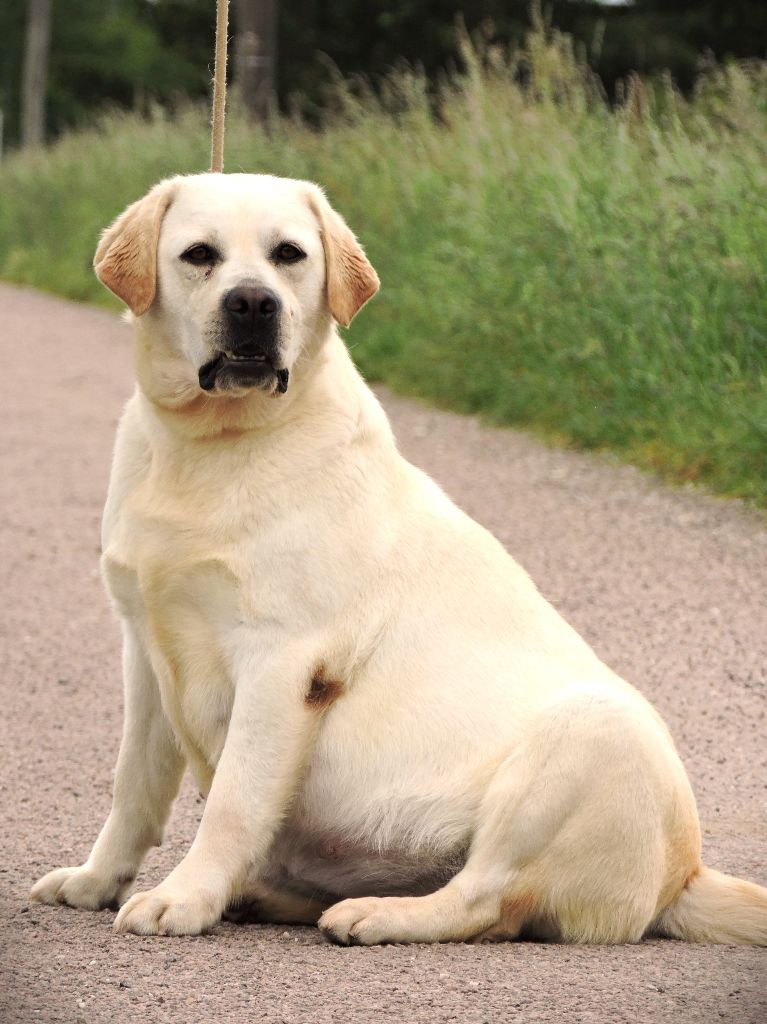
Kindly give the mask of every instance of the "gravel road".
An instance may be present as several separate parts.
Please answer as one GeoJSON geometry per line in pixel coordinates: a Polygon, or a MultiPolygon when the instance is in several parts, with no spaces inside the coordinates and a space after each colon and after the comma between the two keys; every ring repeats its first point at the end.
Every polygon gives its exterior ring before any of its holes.
{"type": "MultiPolygon", "coordinates": [[[[221,925],[209,936],[178,939],[112,935],[110,912],[90,913],[29,904],[28,888],[47,869],[82,862],[107,812],[122,715],[118,631],[107,606],[98,575],[98,530],[115,422],[132,386],[128,330],[116,316],[0,285],[0,341],[7,380],[3,389],[1,571],[3,587],[0,776],[0,1019],[4,1022],[302,1022],[581,1022],[731,1022],[754,1024],[767,1022],[767,950],[650,941],[637,946],[580,947],[534,944],[403,946],[341,949],[327,944],[314,929],[221,925]]],[[[458,503],[497,534],[555,604],[608,661],[654,701],[672,727],[699,799],[707,864],[767,884],[767,597],[767,532],[764,521],[739,504],[669,489],[605,458],[551,450],[530,439],[380,392],[406,455],[438,479],[458,503]]],[[[182,858],[202,809],[191,785],[184,787],[163,847],[149,856],[139,887],[154,885],[182,858]]]]}

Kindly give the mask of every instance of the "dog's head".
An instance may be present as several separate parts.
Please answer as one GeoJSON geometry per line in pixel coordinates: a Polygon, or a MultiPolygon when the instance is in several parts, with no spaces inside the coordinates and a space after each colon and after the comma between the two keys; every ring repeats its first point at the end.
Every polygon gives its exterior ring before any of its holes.
{"type": "Polygon", "coordinates": [[[296,360],[327,336],[332,319],[346,327],[360,308],[378,290],[378,278],[356,239],[319,188],[307,182],[262,175],[206,174],[165,180],[128,208],[104,233],[93,261],[98,278],[125,302],[138,322],[150,328],[141,332],[148,372],[181,395],[200,389],[212,395],[237,396],[257,387],[275,395],[285,392],[296,360]]]}

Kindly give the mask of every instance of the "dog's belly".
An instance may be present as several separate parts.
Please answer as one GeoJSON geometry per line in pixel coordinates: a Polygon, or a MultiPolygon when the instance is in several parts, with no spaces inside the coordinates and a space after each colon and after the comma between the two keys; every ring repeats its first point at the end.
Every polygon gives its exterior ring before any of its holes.
{"type": "MultiPolygon", "coordinates": [[[[319,743],[291,811],[271,846],[265,880],[277,890],[287,890],[310,896],[320,893],[336,898],[376,895],[421,895],[437,890],[463,867],[479,815],[480,806],[496,761],[485,751],[478,751],[473,761],[468,757],[445,763],[439,776],[435,777],[433,764],[419,753],[418,743],[408,745],[408,751],[393,749],[383,736],[368,736],[365,742],[340,743],[333,729],[336,742],[319,743]]],[[[402,722],[400,734],[408,727],[402,722]]]]}
{"type": "Polygon", "coordinates": [[[279,891],[291,891],[310,898],[322,895],[335,899],[366,896],[423,895],[437,890],[462,868],[467,857],[468,841],[463,841],[440,850],[431,847],[376,850],[356,840],[331,833],[310,833],[289,820],[274,841],[263,879],[279,891]]]}

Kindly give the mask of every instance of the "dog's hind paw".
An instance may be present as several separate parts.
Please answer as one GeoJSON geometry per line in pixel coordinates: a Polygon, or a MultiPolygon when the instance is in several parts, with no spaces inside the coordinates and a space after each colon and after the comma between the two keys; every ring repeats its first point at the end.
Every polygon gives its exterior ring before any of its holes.
{"type": "Polygon", "coordinates": [[[332,942],[343,945],[370,945],[405,942],[432,941],[428,927],[412,928],[416,922],[409,919],[408,911],[415,899],[390,897],[383,898],[371,897],[344,900],[330,908],[323,914],[318,923],[319,930],[332,942]]]}

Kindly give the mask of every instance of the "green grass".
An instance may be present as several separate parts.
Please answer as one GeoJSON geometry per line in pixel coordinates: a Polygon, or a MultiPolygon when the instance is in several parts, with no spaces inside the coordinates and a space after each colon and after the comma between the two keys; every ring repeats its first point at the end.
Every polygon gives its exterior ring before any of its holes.
{"type": "MultiPolygon", "coordinates": [[[[722,494],[740,496],[767,507],[767,64],[709,70],[694,97],[685,101],[666,83],[635,90],[623,108],[610,109],[588,69],[574,58],[568,40],[538,28],[523,54],[466,51],[468,72],[445,87],[436,104],[419,76],[397,73],[376,100],[362,85],[335,84],[334,109],[320,132],[287,117],[266,137],[232,114],[227,135],[227,169],[306,177],[320,182],[360,236],[383,281],[382,291],[347,334],[355,358],[367,377],[460,411],[479,412],[491,423],[524,425],[556,443],[607,450],[676,481],[694,480],[722,494]]],[[[115,303],[93,277],[90,264],[98,231],[162,175],[205,169],[208,157],[207,111],[186,109],[145,119],[113,115],[39,153],[13,155],[0,166],[0,277],[77,299],[107,305],[115,303]]]]}

